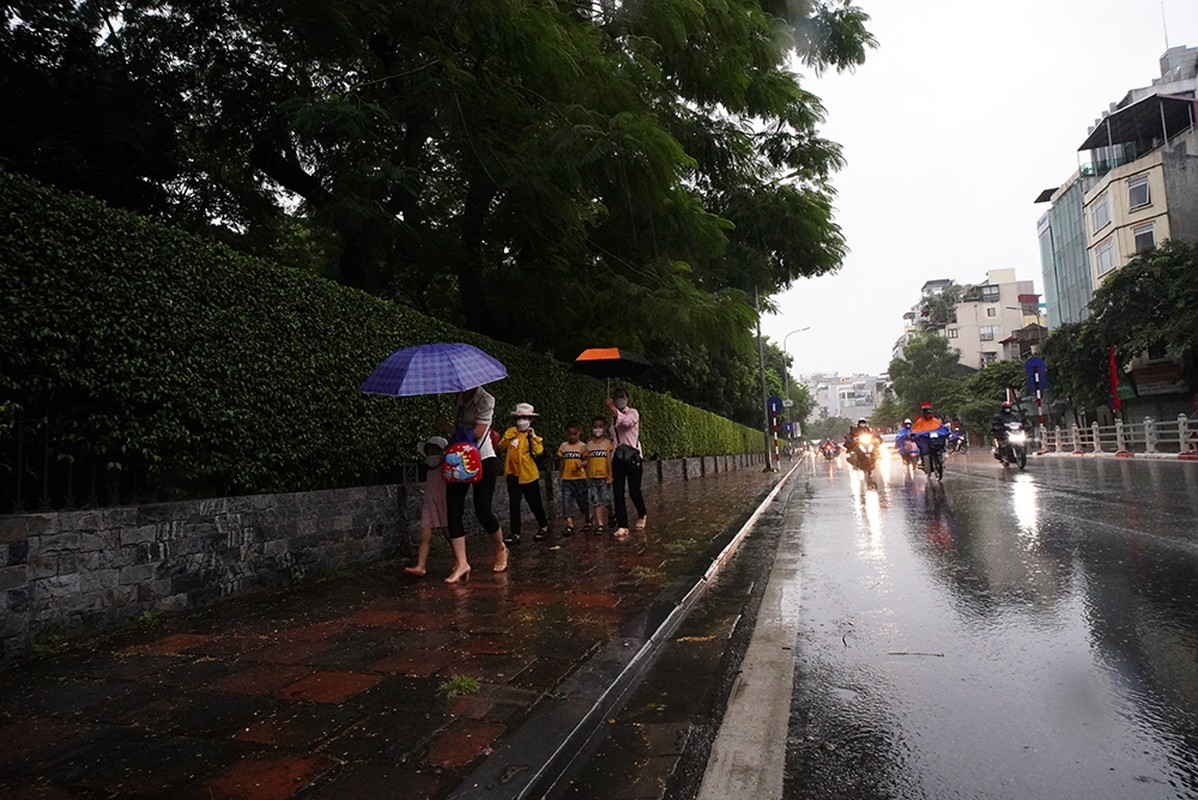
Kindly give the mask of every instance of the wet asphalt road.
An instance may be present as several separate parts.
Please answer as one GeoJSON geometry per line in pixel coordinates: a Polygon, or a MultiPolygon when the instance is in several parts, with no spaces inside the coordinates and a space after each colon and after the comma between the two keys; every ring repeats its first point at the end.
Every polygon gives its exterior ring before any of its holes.
{"type": "Polygon", "coordinates": [[[897,465],[879,471],[875,490],[866,487],[842,465],[815,464],[803,527],[802,607],[787,755],[785,794],[788,798],[1170,798],[1198,796],[1198,464],[1050,458],[1033,459],[1024,474],[1004,470],[985,452],[950,458],[942,486],[929,487],[922,474],[908,480],[897,465]]]}

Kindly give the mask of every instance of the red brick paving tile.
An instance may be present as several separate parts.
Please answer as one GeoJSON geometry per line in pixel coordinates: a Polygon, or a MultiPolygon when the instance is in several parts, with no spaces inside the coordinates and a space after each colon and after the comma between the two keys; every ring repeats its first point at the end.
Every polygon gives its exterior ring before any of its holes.
{"type": "Polygon", "coordinates": [[[442,767],[461,767],[471,763],[503,733],[505,726],[499,724],[467,719],[451,725],[431,743],[426,760],[432,765],[442,767]]]}
{"type": "Polygon", "coordinates": [[[489,633],[485,634],[481,633],[467,636],[452,646],[454,650],[467,653],[482,654],[507,654],[512,652],[518,642],[524,639],[517,634],[513,636],[503,633],[489,633]]]}
{"type": "Polygon", "coordinates": [[[405,620],[405,627],[431,630],[454,629],[456,622],[452,613],[441,613],[417,612],[409,615],[405,620]]]}
{"type": "Polygon", "coordinates": [[[435,673],[456,659],[455,655],[447,651],[424,651],[402,652],[379,660],[369,665],[367,669],[373,672],[408,675],[416,677],[426,677],[435,673]]]}
{"type": "Polygon", "coordinates": [[[350,672],[317,672],[283,689],[278,695],[285,699],[294,700],[303,700],[322,703],[339,703],[375,685],[382,680],[382,676],[350,672]]]}
{"type": "Polygon", "coordinates": [[[251,667],[216,681],[210,688],[214,691],[258,696],[272,694],[310,674],[313,670],[300,666],[272,666],[265,665],[251,667]]]}
{"type": "Polygon", "coordinates": [[[288,800],[336,764],[329,759],[318,756],[283,755],[272,757],[247,758],[222,775],[212,778],[195,788],[188,796],[216,800],[288,800]]]}
{"type": "Polygon", "coordinates": [[[270,638],[263,636],[243,636],[239,635],[225,636],[211,636],[206,642],[186,648],[186,653],[214,657],[237,656],[272,642],[270,638]]]}
{"type": "Polygon", "coordinates": [[[590,607],[614,608],[621,603],[622,598],[616,595],[605,593],[596,593],[594,594],[585,594],[569,595],[567,602],[574,605],[590,607]]]}
{"type": "Polygon", "coordinates": [[[413,612],[379,609],[364,609],[345,619],[347,623],[353,625],[379,627],[386,627],[395,626],[410,617],[414,616],[413,612]]]}
{"type": "Polygon", "coordinates": [[[348,625],[342,620],[332,620],[284,629],[277,632],[277,638],[295,641],[314,641],[326,639],[336,635],[344,631],[348,625]]]}
{"type": "Polygon", "coordinates": [[[203,644],[209,641],[212,637],[201,634],[175,633],[149,643],[129,648],[131,652],[159,655],[170,655],[185,652],[189,649],[203,644]]]}
{"type": "Polygon", "coordinates": [[[305,662],[310,658],[325,652],[331,647],[330,642],[317,640],[318,641],[287,641],[256,649],[245,654],[245,660],[285,664],[296,664],[305,662]]]}
{"type": "Polygon", "coordinates": [[[487,682],[506,683],[512,680],[525,669],[534,663],[535,657],[528,654],[505,654],[501,655],[481,654],[460,655],[447,663],[439,672],[442,676],[463,675],[475,677],[487,682]]]}
{"type": "Polygon", "coordinates": [[[92,728],[88,725],[65,721],[50,717],[39,717],[35,716],[0,726],[0,741],[3,745],[0,749],[0,764],[18,760],[38,750],[69,738],[81,735],[92,728]]]}
{"type": "Polygon", "coordinates": [[[555,605],[563,602],[563,593],[559,592],[538,592],[528,591],[519,593],[513,598],[514,602],[521,605],[555,605]]]}
{"type": "Polygon", "coordinates": [[[462,697],[448,710],[451,716],[478,720],[486,718],[493,707],[493,703],[477,697],[462,697]]]}

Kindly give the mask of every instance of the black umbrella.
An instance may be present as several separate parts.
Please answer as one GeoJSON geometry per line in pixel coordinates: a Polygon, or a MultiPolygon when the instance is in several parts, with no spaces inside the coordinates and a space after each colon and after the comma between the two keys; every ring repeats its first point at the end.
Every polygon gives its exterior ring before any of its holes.
{"type": "MultiPolygon", "coordinates": [[[[573,362],[572,371],[598,378],[612,379],[618,377],[631,377],[651,368],[650,362],[639,354],[618,348],[592,348],[584,351],[573,362]]],[[[608,388],[610,395],[610,384],[608,388]]]]}

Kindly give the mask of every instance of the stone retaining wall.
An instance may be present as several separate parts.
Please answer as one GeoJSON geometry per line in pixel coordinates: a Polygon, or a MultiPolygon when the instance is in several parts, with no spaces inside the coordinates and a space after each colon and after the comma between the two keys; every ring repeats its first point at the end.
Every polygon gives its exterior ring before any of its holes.
{"type": "MultiPolygon", "coordinates": [[[[23,656],[29,641],[50,635],[77,636],[93,634],[146,612],[161,612],[206,606],[224,597],[342,568],[373,562],[408,552],[418,534],[421,487],[417,484],[366,487],[285,494],[259,495],[63,512],[0,516],[0,664],[23,656]]],[[[703,471],[700,459],[646,462],[644,485],[699,478],[703,471]]],[[[722,457],[721,471],[762,465],[761,455],[722,457]]],[[[493,507],[505,527],[509,510],[505,490],[498,485],[493,507]]],[[[559,509],[554,476],[547,477],[547,510],[553,518],[559,509]]],[[[707,471],[714,474],[714,458],[707,458],[707,471]]]]}

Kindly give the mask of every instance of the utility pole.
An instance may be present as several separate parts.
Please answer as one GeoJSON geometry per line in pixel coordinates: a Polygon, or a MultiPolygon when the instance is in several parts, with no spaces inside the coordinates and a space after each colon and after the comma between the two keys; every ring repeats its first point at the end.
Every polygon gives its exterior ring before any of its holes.
{"type": "Polygon", "coordinates": [[[762,395],[763,426],[764,442],[763,452],[765,459],[765,467],[763,472],[774,472],[771,451],[771,432],[770,428],[768,394],[765,375],[764,354],[763,340],[761,330],[761,315],[759,295],[759,291],[755,288],[755,309],[757,313],[756,331],[759,356],[759,371],[762,395]]]}

